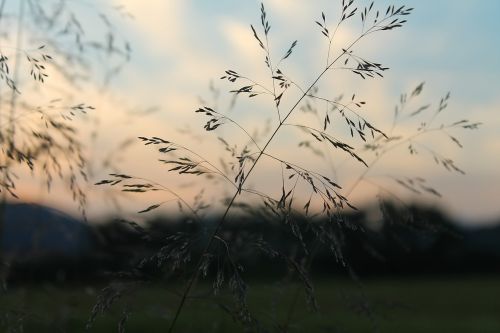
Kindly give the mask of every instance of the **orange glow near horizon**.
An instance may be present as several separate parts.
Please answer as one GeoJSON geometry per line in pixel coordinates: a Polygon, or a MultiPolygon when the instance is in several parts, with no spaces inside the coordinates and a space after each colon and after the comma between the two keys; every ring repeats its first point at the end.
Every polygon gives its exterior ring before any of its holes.
{"type": "MultiPolygon", "coordinates": [[[[227,1],[195,5],[194,1],[149,1],[147,6],[137,0],[126,0],[118,13],[113,6],[96,3],[83,9],[88,20],[81,22],[91,38],[107,38],[108,29],[93,12],[108,11],[117,42],[129,41],[132,50],[130,59],[116,76],[105,77],[122,64],[120,56],[95,56],[92,61],[91,79],[76,86],[70,85],[55,66],[50,67],[46,85],[35,85],[29,77],[20,81],[25,88],[21,96],[33,105],[61,97],[66,106],[85,102],[96,109],[72,120],[88,158],[88,183],[82,185],[88,199],[87,209],[90,219],[121,213],[142,217],[137,212],[157,202],[166,202],[162,209],[166,212],[177,209],[174,196],[166,191],[115,197],[122,205],[117,209],[107,187],[93,185],[115,172],[147,179],[177,193],[192,205],[202,189],[204,201],[220,209],[223,195],[232,195],[235,187],[226,181],[168,172],[171,167],[157,160],[183,156],[183,151],[173,155],[157,153],[154,145],[145,146],[137,137],[157,137],[181,144],[191,150],[190,156],[199,160],[201,155],[209,163],[221,170],[228,167],[228,179],[234,179],[236,173],[221,161],[237,163],[236,159],[221,143],[219,137],[239,149],[249,141],[248,136],[229,121],[214,131],[206,132],[203,127],[209,118],[194,111],[201,106],[209,106],[237,121],[251,135],[259,135],[258,145],[262,145],[278,123],[273,97],[266,93],[255,97],[239,96],[233,108],[231,91],[245,84],[242,79],[233,84],[220,78],[228,68],[249,77],[271,91],[272,81],[264,61],[265,55],[252,34],[249,24],[259,27],[259,2],[251,1],[235,5],[227,1]]],[[[499,46],[487,41],[492,31],[480,24],[460,42],[449,30],[460,21],[466,11],[492,13],[496,4],[482,4],[473,8],[464,2],[457,2],[444,21],[433,16],[430,5],[413,1],[417,10],[402,29],[371,36],[354,49],[355,53],[391,68],[382,79],[364,80],[350,72],[338,68],[324,76],[318,84],[318,95],[332,100],[343,93],[345,103],[360,101],[367,102],[361,107],[352,106],[359,115],[391,136],[411,137],[430,118],[437,127],[464,119],[485,124],[477,131],[450,130],[430,132],[393,150],[379,161],[375,155],[364,149],[364,143],[357,135],[351,136],[343,118],[332,114],[328,131],[334,137],[356,148],[355,152],[369,163],[376,163],[361,181],[356,181],[366,168],[342,150],[333,150],[325,157],[325,145],[316,145],[323,157],[304,147],[305,140],[314,145],[313,137],[298,129],[285,126],[269,147],[270,154],[335,180],[356,207],[371,204],[380,193],[389,198],[395,194],[409,201],[420,201],[442,207],[458,219],[473,223],[499,218],[500,144],[499,46]],[[407,113],[395,128],[392,124],[394,109],[402,93],[410,94],[422,80],[426,82],[422,93],[409,102],[407,113]],[[424,177],[426,186],[435,187],[443,196],[418,195],[397,184],[397,179],[424,177]],[[453,159],[466,175],[450,172],[435,163],[432,151],[439,152],[438,158],[453,159]],[[432,114],[448,90],[453,91],[447,108],[433,120],[432,114]],[[478,59],[472,64],[462,64],[456,55],[458,50],[478,59]],[[481,55],[476,54],[478,39],[485,40],[481,55]],[[460,139],[461,150],[449,136],[460,139]],[[409,154],[411,144],[417,154],[409,154]]],[[[325,67],[328,44],[315,22],[324,10],[333,31],[339,9],[326,0],[318,2],[270,0],[265,2],[272,25],[269,40],[272,58],[276,65],[293,40],[299,41],[291,56],[280,64],[280,69],[302,87],[307,87],[325,67]]],[[[32,175],[22,166],[16,192],[22,201],[41,203],[77,215],[78,209],[63,182],[55,180],[49,193],[45,191],[39,169],[32,175]]],[[[294,186],[275,159],[263,158],[246,185],[279,200],[281,193],[282,179],[294,186]]],[[[302,111],[293,113],[288,122],[322,129],[326,107],[323,100],[307,101],[317,109],[317,117],[302,111]]],[[[340,29],[332,45],[332,54],[339,54],[343,46],[355,40],[361,29],[358,18],[340,29]]],[[[285,115],[303,93],[293,85],[284,93],[280,108],[285,115]]],[[[298,183],[296,206],[302,208],[312,192],[298,183]]],[[[25,41],[43,43],[43,38],[36,34],[25,41]]],[[[2,120],[8,110],[2,101],[2,120]]],[[[247,193],[241,200],[255,200],[247,193]]],[[[5,90],[2,86],[2,100],[7,99],[5,90]]],[[[2,46],[13,41],[2,39],[2,46]]]]}

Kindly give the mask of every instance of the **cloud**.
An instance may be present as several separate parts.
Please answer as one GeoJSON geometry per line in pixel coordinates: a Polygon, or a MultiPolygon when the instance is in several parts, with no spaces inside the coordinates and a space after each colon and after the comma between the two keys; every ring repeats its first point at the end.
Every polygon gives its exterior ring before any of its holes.
{"type": "MultiPolygon", "coordinates": [[[[453,90],[450,106],[437,120],[445,122],[465,118],[486,123],[478,132],[459,133],[465,147],[462,151],[444,136],[434,136],[425,143],[453,158],[470,173],[466,181],[434,166],[432,158],[426,159],[424,150],[419,156],[408,156],[407,146],[402,146],[373,174],[423,174],[431,180],[439,182],[448,201],[458,213],[470,210],[464,203],[474,199],[475,214],[497,211],[491,197],[480,200],[481,191],[494,198],[500,195],[494,185],[500,182],[497,170],[500,166],[499,110],[497,66],[491,61],[498,50],[490,45],[478,54],[478,40],[488,40],[488,31],[481,29],[481,21],[474,26],[474,36],[460,34],[450,28],[462,24],[464,4],[458,2],[445,17],[446,23],[440,23],[441,16],[432,16],[433,5],[421,4],[404,29],[371,37],[354,49],[357,54],[390,67],[385,79],[361,80],[347,71],[339,69],[325,75],[319,84],[319,95],[332,99],[343,92],[348,100],[353,93],[368,104],[358,112],[383,130],[390,130],[394,107],[401,93],[409,92],[423,80],[427,81],[424,92],[415,106],[431,103],[435,106],[448,89],[453,90]]],[[[135,18],[123,31],[131,40],[134,51],[132,61],[118,79],[118,89],[101,101],[98,94],[89,95],[89,100],[98,101],[102,118],[102,148],[112,147],[125,136],[150,134],[168,136],[209,155],[216,162],[221,153],[216,144],[218,135],[231,136],[242,141],[240,134],[227,124],[215,133],[207,133],[201,130],[205,120],[194,114],[198,94],[208,98],[208,83],[212,78],[221,92],[219,103],[222,110],[231,96],[225,93],[239,85],[217,80],[227,68],[236,70],[267,86],[272,86],[264,60],[264,53],[253,36],[249,26],[253,23],[260,34],[259,1],[240,1],[237,5],[217,2],[196,6],[194,1],[151,0],[147,2],[136,0],[121,1],[135,18]],[[119,111],[129,105],[160,106],[161,110],[149,118],[117,121],[119,111]],[[193,128],[202,138],[201,143],[178,131],[186,126],[193,128]]],[[[269,0],[265,4],[272,27],[270,34],[271,54],[278,60],[294,40],[299,40],[293,55],[279,67],[305,88],[325,68],[328,42],[314,22],[324,11],[333,28],[339,15],[339,2],[329,1],[269,0]]],[[[275,110],[271,96],[260,96],[253,99],[241,98],[230,115],[251,130],[271,117],[276,125],[275,110]]],[[[327,167],[304,151],[297,149],[296,144],[302,139],[301,132],[287,129],[269,149],[285,158],[301,158],[308,167],[329,171],[327,167]]],[[[147,174],[156,179],[179,185],[178,177],[170,177],[162,168],[149,168],[149,163],[154,163],[158,157],[140,147],[125,161],[124,168],[147,174]]],[[[334,41],[332,54],[338,54],[340,48],[352,42],[360,32],[359,15],[353,20],[340,28],[334,41]]],[[[267,181],[277,165],[265,162],[251,181],[269,189],[267,181]]],[[[403,134],[414,133],[423,117],[403,122],[395,131],[403,134]]],[[[280,108],[287,111],[301,95],[297,89],[289,89],[280,108]]],[[[333,133],[349,143],[360,144],[359,140],[353,140],[337,118],[333,133]]],[[[362,168],[348,166],[343,174],[343,183],[348,185],[362,168]]],[[[373,198],[373,191],[363,186],[356,195],[358,199],[373,198]]],[[[297,122],[309,121],[316,126],[317,121],[297,112],[290,120],[297,122]]],[[[335,152],[335,159],[343,160],[347,158],[343,152],[335,152]]],[[[448,2],[440,2],[440,7],[449,8],[448,2]]],[[[185,190],[186,195],[192,195],[192,190],[185,190]]],[[[469,4],[465,8],[477,6],[469,4]]]]}

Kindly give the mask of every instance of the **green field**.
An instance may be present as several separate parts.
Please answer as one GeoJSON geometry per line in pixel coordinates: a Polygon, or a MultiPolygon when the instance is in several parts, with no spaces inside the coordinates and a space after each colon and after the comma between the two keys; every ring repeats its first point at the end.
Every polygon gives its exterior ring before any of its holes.
{"type": "MultiPolygon", "coordinates": [[[[248,301],[252,311],[262,324],[272,332],[281,332],[289,317],[287,332],[294,332],[474,332],[500,332],[500,279],[495,277],[483,278],[441,278],[376,279],[364,280],[362,288],[352,281],[344,280],[318,280],[315,286],[320,310],[315,313],[310,311],[302,291],[294,311],[290,315],[290,304],[297,290],[296,285],[270,284],[259,282],[250,283],[248,301]]],[[[52,285],[13,287],[3,294],[1,301],[2,315],[1,332],[84,332],[87,319],[102,287],[90,286],[56,287],[52,285]]],[[[128,316],[124,332],[165,332],[178,299],[174,286],[148,285],[124,292],[105,314],[97,317],[89,332],[117,332],[119,323],[125,312],[128,316]]],[[[225,294],[214,299],[208,295],[208,285],[202,285],[194,294],[180,320],[177,332],[236,332],[245,331],[216,303],[230,300],[225,294]]]]}

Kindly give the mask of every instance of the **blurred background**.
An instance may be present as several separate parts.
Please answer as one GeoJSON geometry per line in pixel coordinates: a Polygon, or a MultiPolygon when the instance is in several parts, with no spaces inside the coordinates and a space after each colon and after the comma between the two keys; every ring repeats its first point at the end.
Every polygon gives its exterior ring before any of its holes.
{"type": "MultiPolygon", "coordinates": [[[[274,84],[265,61],[266,53],[255,38],[250,24],[263,39],[260,1],[136,1],[4,0],[0,2],[0,67],[1,189],[2,330],[84,331],[86,325],[95,330],[159,330],[171,320],[182,282],[194,266],[209,235],[235,188],[215,173],[187,175],[169,171],[174,166],[158,161],[189,157],[234,179],[238,172],[238,156],[257,152],[247,133],[261,146],[279,123],[273,96],[230,93],[251,82],[270,88],[274,84]],[[230,118],[214,131],[205,132],[206,116],[194,111],[207,106],[230,118]],[[196,238],[188,253],[176,252],[180,234],[196,238]],[[175,255],[189,257],[180,273],[170,261],[175,255]],[[162,138],[162,145],[148,145],[137,137],[162,138]],[[227,69],[247,78],[229,83],[227,69]],[[183,147],[165,154],[157,148],[172,147],[170,141],[183,147]]],[[[390,68],[380,77],[364,79],[339,63],[314,86],[315,98],[304,98],[288,122],[323,129],[326,114],[331,117],[327,132],[354,148],[368,168],[344,151],[319,145],[307,131],[288,126],[269,147],[269,155],[332,179],[357,210],[345,209],[340,212],[342,255],[325,245],[317,245],[318,233],[308,227],[307,218],[323,223],[321,202],[305,184],[294,185],[282,163],[272,158],[263,159],[246,184],[251,193],[242,193],[223,233],[249,282],[249,305],[262,323],[278,331],[301,331],[305,326],[317,331],[469,331],[498,332],[500,323],[496,316],[500,249],[500,144],[498,111],[500,106],[500,24],[494,15],[500,10],[498,1],[379,1],[372,8],[384,14],[389,5],[415,7],[402,28],[370,34],[353,47],[354,55],[390,68]],[[290,265],[254,252],[246,244],[259,244],[257,235],[308,270],[316,287],[319,312],[314,312],[308,283],[290,273],[290,265]],[[367,133],[366,141],[350,131],[340,110],[324,99],[351,106],[347,114],[356,122],[368,122],[388,136],[367,133]],[[279,201],[285,188],[293,190],[295,227],[268,206],[279,201]]],[[[270,57],[290,83],[280,102],[281,113],[289,110],[328,63],[365,30],[360,14],[371,1],[356,1],[359,10],[335,30],[342,13],[342,1],[300,1],[268,0],[263,3],[271,26],[266,43],[270,57]],[[330,46],[322,32],[322,23],[335,35],[330,46]],[[280,61],[295,40],[291,55],[280,61]]],[[[227,303],[231,303],[230,287],[212,298],[210,290],[219,276],[210,268],[181,324],[181,330],[241,331],[227,303]],[[199,324],[188,320],[199,316],[199,324]]]]}

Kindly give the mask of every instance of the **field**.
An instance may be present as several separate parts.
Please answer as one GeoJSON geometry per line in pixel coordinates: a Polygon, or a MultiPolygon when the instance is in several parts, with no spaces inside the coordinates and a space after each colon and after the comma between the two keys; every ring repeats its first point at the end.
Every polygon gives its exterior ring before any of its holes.
{"type": "MultiPolygon", "coordinates": [[[[290,316],[289,305],[297,289],[295,285],[286,287],[276,284],[252,282],[249,288],[250,293],[249,302],[252,311],[266,327],[272,327],[273,331],[282,331],[287,317],[291,318],[288,327],[290,332],[448,332],[500,332],[500,280],[496,277],[443,277],[437,278],[376,279],[364,280],[362,289],[354,282],[347,280],[320,280],[315,285],[320,310],[316,314],[309,311],[302,293],[294,311],[290,316]]],[[[57,287],[48,284],[42,286],[14,287],[2,296],[2,331],[24,328],[24,332],[83,332],[100,288],[87,286],[57,287]]],[[[164,332],[168,326],[168,321],[177,302],[174,287],[147,286],[143,285],[134,292],[126,293],[115,302],[107,313],[97,317],[89,332],[117,332],[120,321],[126,316],[125,332],[164,332]]],[[[206,297],[207,286],[202,285],[193,295],[195,299],[191,300],[179,323],[178,332],[236,332],[244,330],[210,298],[206,297]]]]}

